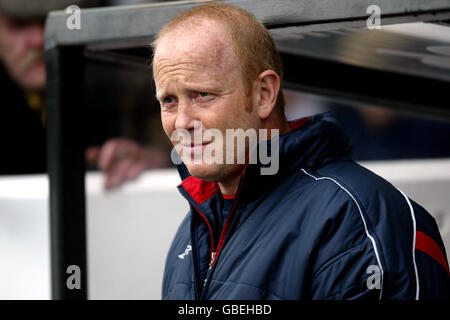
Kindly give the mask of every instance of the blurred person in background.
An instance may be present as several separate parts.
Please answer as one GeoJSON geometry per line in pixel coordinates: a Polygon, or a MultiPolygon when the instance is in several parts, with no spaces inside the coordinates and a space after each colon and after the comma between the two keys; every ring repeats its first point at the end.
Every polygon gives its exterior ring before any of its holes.
{"type": "Polygon", "coordinates": [[[355,105],[334,101],[324,97],[294,91],[286,90],[286,115],[288,120],[309,116],[326,111],[330,111],[350,138],[353,149],[353,158],[358,161],[373,161],[409,159],[433,159],[450,157],[450,123],[441,120],[431,119],[420,116],[388,109],[384,107],[371,105],[355,105]]]}
{"type": "MultiPolygon", "coordinates": [[[[71,5],[76,5],[82,8],[99,6],[104,2],[97,0],[48,0],[44,1],[24,0],[0,0],[0,83],[2,90],[2,115],[0,119],[0,139],[3,150],[0,160],[0,175],[46,173],[46,131],[45,92],[46,78],[44,48],[44,26],[47,13],[52,10],[61,10],[71,5]]],[[[144,170],[155,167],[163,167],[168,165],[168,156],[150,148],[145,148],[132,140],[121,138],[107,140],[103,146],[88,148],[86,152],[87,160],[96,163],[98,167],[106,173],[105,182],[105,188],[111,188],[117,186],[127,180],[134,179],[144,170]]]]}
{"type": "Polygon", "coordinates": [[[44,100],[45,88],[45,61],[43,49],[44,41],[44,23],[46,8],[38,8],[35,1],[30,7],[31,1],[27,1],[27,5],[21,1],[14,1],[0,0],[0,57],[1,61],[0,68],[0,82],[2,90],[2,114],[0,122],[0,135],[3,151],[0,160],[0,174],[41,173],[46,172],[45,156],[46,152],[45,145],[45,104],[44,100]]]}
{"type": "Polygon", "coordinates": [[[324,97],[289,90],[285,90],[286,102],[286,115],[288,120],[309,116],[326,111],[330,111],[349,137],[353,148],[353,158],[358,161],[373,161],[411,159],[433,159],[450,157],[450,123],[440,120],[426,118],[418,115],[408,114],[394,110],[390,110],[384,107],[371,105],[355,105],[334,101],[324,97]]]}
{"type": "Polygon", "coordinates": [[[407,159],[422,159],[443,158],[450,157],[450,124],[443,121],[439,121],[392,111],[385,108],[375,106],[365,105],[356,108],[351,106],[341,105],[335,105],[333,109],[333,113],[351,139],[354,150],[353,155],[355,160],[361,161],[407,159]]]}

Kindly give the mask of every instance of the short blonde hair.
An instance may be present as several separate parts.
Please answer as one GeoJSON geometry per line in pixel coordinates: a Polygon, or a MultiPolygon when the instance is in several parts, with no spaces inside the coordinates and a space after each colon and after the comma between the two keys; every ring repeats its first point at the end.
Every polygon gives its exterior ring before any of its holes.
{"type": "MultiPolygon", "coordinates": [[[[274,42],[267,29],[251,14],[244,10],[234,6],[223,4],[207,4],[194,7],[178,15],[162,28],[151,45],[156,50],[159,40],[168,32],[185,23],[194,22],[204,19],[216,21],[223,24],[227,29],[229,33],[233,48],[242,66],[243,79],[247,89],[247,94],[251,93],[253,81],[257,78],[259,74],[266,70],[274,70],[279,76],[281,80],[283,76],[283,70],[280,56],[277,50],[274,42]]],[[[276,107],[284,116],[285,99],[281,86],[277,96],[276,107]]]]}

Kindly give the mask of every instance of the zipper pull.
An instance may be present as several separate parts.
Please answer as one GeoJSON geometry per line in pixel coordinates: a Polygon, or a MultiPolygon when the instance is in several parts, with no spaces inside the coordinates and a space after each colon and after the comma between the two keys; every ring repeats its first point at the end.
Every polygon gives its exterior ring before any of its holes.
{"type": "MultiPolygon", "coordinates": [[[[214,262],[215,254],[217,252],[212,252],[211,255],[211,259],[209,265],[209,270],[211,270],[213,262],[214,262]]],[[[206,282],[206,279],[205,280],[206,282]]]]}

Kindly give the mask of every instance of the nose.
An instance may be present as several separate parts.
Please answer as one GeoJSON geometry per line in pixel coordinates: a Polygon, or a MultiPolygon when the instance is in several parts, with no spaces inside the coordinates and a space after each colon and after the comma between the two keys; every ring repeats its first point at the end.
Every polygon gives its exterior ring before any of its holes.
{"type": "Polygon", "coordinates": [[[44,46],[44,27],[41,23],[37,23],[29,26],[27,31],[27,35],[28,45],[33,48],[43,48],[44,46]]]}
{"type": "Polygon", "coordinates": [[[196,119],[193,113],[193,109],[188,101],[182,101],[180,100],[177,108],[177,112],[175,124],[175,129],[182,129],[190,131],[194,129],[194,120],[197,120],[196,119]]]}

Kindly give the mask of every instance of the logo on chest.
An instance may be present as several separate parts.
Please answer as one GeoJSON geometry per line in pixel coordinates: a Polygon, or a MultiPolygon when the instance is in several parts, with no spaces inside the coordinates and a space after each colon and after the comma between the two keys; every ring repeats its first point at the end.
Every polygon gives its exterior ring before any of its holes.
{"type": "Polygon", "coordinates": [[[185,249],[184,253],[183,253],[179,255],[178,254],[178,258],[182,259],[186,258],[184,257],[187,256],[192,249],[191,245],[187,245],[186,249],[185,249]]]}

